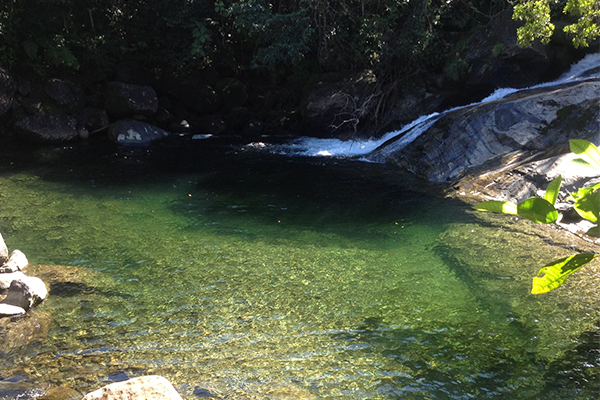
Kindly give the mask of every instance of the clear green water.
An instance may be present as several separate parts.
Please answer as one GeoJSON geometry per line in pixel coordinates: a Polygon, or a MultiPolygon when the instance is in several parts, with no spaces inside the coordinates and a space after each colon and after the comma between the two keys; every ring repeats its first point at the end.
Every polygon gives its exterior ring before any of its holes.
{"type": "Polygon", "coordinates": [[[50,296],[29,318],[39,325],[30,340],[17,340],[0,330],[0,378],[43,387],[67,385],[84,393],[116,380],[147,374],[159,374],[168,377],[185,398],[266,399],[594,399],[600,393],[597,291],[580,292],[574,302],[570,291],[557,292],[542,298],[528,295],[530,276],[539,268],[537,239],[521,237],[478,218],[462,203],[409,190],[414,180],[391,173],[384,166],[343,160],[286,158],[244,148],[193,142],[141,150],[124,150],[69,147],[21,152],[7,148],[0,150],[0,229],[9,248],[23,250],[33,264],[51,264],[56,278],[50,278],[50,296]]]}

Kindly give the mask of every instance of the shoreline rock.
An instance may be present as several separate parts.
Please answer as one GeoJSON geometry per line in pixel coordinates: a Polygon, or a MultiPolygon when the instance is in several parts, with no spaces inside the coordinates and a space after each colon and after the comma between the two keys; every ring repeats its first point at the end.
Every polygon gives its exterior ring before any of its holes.
{"type": "Polygon", "coordinates": [[[48,289],[45,283],[40,279],[36,277],[28,276],[22,271],[29,263],[24,253],[18,250],[14,250],[8,257],[8,249],[0,233],[0,276],[0,295],[5,297],[0,302],[0,318],[22,315],[45,300],[48,295],[48,289]]]}

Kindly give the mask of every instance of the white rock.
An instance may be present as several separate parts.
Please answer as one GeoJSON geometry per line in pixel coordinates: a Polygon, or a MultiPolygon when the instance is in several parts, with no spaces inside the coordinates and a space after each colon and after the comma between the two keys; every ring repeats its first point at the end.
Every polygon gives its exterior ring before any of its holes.
{"type": "Polygon", "coordinates": [[[13,281],[18,279],[22,279],[26,278],[26,276],[23,272],[17,271],[19,272],[7,273],[0,273],[0,292],[7,290],[10,286],[13,281]]]}
{"type": "Polygon", "coordinates": [[[13,280],[8,290],[7,297],[0,302],[0,304],[7,304],[20,307],[27,311],[40,303],[47,298],[48,292],[46,285],[42,280],[36,277],[31,277],[25,276],[19,279],[13,280]]]}
{"type": "Polygon", "coordinates": [[[128,379],[130,380],[113,383],[95,391],[89,393],[81,400],[182,400],[182,398],[168,380],[162,376],[152,375],[128,379]]]}
{"type": "Polygon", "coordinates": [[[24,269],[29,263],[24,253],[19,250],[14,250],[10,255],[8,260],[0,269],[0,273],[8,273],[20,271],[24,269]]]}
{"type": "Polygon", "coordinates": [[[8,317],[25,314],[26,311],[23,308],[16,306],[8,304],[1,304],[0,302],[0,317],[8,317]]]}
{"type": "Polygon", "coordinates": [[[1,234],[0,235],[0,265],[3,265],[8,259],[8,249],[5,243],[1,234]]]}

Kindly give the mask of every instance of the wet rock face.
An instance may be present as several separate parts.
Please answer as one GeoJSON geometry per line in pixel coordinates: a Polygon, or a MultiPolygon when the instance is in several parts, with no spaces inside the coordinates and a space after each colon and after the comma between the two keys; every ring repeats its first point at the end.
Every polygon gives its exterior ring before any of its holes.
{"type": "Polygon", "coordinates": [[[547,158],[568,151],[568,139],[573,138],[590,140],[596,135],[600,116],[600,106],[597,101],[597,95],[600,91],[600,79],[548,88],[529,90],[498,101],[468,107],[445,114],[432,126],[406,147],[398,148],[400,138],[396,138],[375,151],[370,157],[394,163],[432,182],[451,182],[470,174],[486,170],[507,166],[507,157],[511,158],[510,164],[516,166],[533,157],[547,158]]]}

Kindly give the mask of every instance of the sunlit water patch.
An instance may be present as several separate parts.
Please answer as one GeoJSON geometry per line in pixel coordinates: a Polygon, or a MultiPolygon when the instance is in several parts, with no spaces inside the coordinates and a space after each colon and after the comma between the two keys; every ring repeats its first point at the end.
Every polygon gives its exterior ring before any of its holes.
{"type": "Polygon", "coordinates": [[[480,223],[463,204],[413,190],[419,182],[387,172],[384,166],[342,161],[291,160],[245,149],[202,145],[94,154],[74,147],[36,155],[40,163],[13,162],[0,171],[0,228],[10,249],[21,248],[34,264],[53,264],[33,270],[51,282],[51,296],[28,318],[38,324],[29,341],[0,332],[2,363],[0,377],[40,387],[67,385],[84,393],[112,381],[145,374],[161,374],[170,379],[185,398],[270,399],[357,399],[586,398],[598,388],[598,361],[594,356],[598,309],[586,296],[571,304],[558,294],[549,302],[527,295],[532,268],[513,268],[514,264],[533,257],[530,246],[498,234],[498,227],[480,223]]]}

